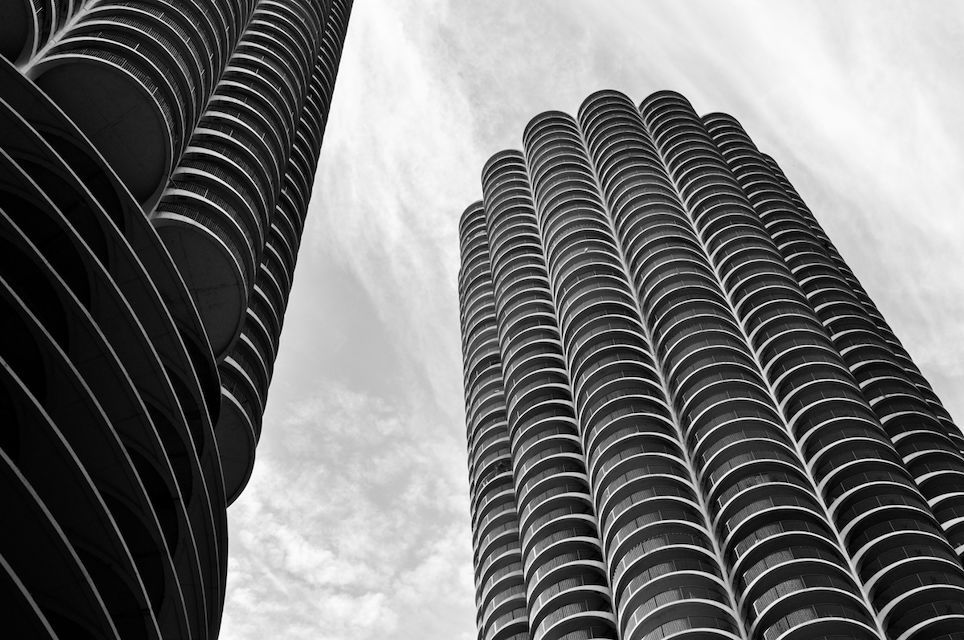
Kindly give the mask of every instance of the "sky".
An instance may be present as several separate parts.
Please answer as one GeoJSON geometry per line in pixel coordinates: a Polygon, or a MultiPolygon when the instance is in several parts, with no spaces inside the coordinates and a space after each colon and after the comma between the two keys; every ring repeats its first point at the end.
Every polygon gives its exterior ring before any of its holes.
{"type": "Polygon", "coordinates": [[[475,628],[457,292],[459,214],[481,195],[480,170],[487,157],[505,148],[520,148],[523,127],[535,114],[552,108],[574,113],[584,98],[598,89],[618,89],[638,102],[657,89],[674,89],[688,97],[699,112],[724,111],[737,117],[762,151],[774,155],[955,417],[964,421],[964,126],[960,105],[964,104],[964,3],[951,1],[744,2],[606,0],[355,0],[254,470],[245,492],[229,510],[231,542],[227,594],[221,637],[225,640],[470,640],[475,628]]]}

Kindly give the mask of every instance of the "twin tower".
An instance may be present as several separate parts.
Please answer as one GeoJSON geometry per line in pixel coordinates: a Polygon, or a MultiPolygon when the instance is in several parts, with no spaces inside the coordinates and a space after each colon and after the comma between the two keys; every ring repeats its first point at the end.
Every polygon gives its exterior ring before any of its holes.
{"type": "MultiPolygon", "coordinates": [[[[483,171],[484,201],[467,209],[461,223],[462,265],[460,280],[479,640],[964,640],[964,438],[859,283],[772,159],[760,153],[733,118],[716,114],[700,118],[680,95],[657,92],[638,109],[619,93],[590,96],[575,119],[557,112],[539,115],[524,132],[525,151],[496,154],[483,171]]],[[[1,0],[0,5],[0,325],[0,589],[5,637],[54,640],[214,639],[220,625],[227,561],[226,508],[249,477],[352,0],[1,0]]]]}
{"type": "Polygon", "coordinates": [[[0,503],[4,509],[0,533],[0,633],[4,638],[60,640],[214,639],[220,626],[227,564],[226,506],[238,496],[249,478],[352,0],[0,0],[0,503]]]}
{"type": "Polygon", "coordinates": [[[659,91],[637,107],[621,93],[601,92],[587,98],[575,119],[558,111],[537,115],[525,129],[523,150],[494,155],[482,171],[483,199],[462,214],[459,284],[479,640],[964,640],[964,438],[856,278],[772,158],[760,153],[735,119],[719,113],[699,117],[681,95],[659,91]]]}

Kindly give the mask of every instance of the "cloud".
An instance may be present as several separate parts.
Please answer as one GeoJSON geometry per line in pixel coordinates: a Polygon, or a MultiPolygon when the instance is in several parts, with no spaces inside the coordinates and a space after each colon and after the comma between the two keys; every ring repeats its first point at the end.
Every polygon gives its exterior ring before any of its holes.
{"type": "Polygon", "coordinates": [[[322,638],[326,640],[385,638],[412,628],[436,628],[443,635],[453,630],[433,619],[436,605],[461,612],[466,621],[474,619],[471,603],[461,596],[472,583],[468,532],[461,524],[465,488],[464,463],[448,455],[452,443],[424,443],[409,437],[407,426],[433,419],[413,406],[401,406],[334,386],[282,410],[276,426],[287,437],[265,444],[246,497],[231,509],[232,550],[224,638],[272,637],[282,626],[285,638],[322,638]]]}

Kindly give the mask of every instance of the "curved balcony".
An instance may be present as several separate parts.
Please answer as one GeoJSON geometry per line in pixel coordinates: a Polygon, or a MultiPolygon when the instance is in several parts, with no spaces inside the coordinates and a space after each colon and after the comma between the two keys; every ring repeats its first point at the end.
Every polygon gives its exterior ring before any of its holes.
{"type": "Polygon", "coordinates": [[[514,495],[510,495],[510,497],[503,502],[497,503],[498,509],[491,509],[484,513],[480,512],[480,516],[473,529],[473,542],[477,543],[484,537],[498,529],[508,524],[512,526],[518,527],[518,513],[517,515],[514,495]]]}
{"type": "Polygon", "coordinates": [[[672,573],[653,578],[644,575],[633,579],[622,592],[619,607],[620,618],[624,626],[624,635],[642,637],[651,629],[662,626],[667,620],[678,614],[680,609],[687,611],[700,610],[711,611],[714,603],[718,605],[717,617],[728,620],[735,630],[736,625],[729,611],[727,588],[718,577],[697,573],[672,573]]]}
{"type": "Polygon", "coordinates": [[[728,557],[733,574],[738,576],[743,589],[765,571],[798,557],[815,557],[835,563],[839,567],[845,566],[846,562],[837,544],[835,534],[822,522],[816,519],[807,519],[799,515],[757,527],[742,537],[732,539],[728,549],[728,557]]]}
{"type": "Polygon", "coordinates": [[[536,627],[555,610],[583,597],[587,596],[601,595],[607,598],[609,594],[603,574],[591,571],[555,582],[549,589],[530,589],[529,609],[530,624],[536,627]]]}
{"type": "Polygon", "coordinates": [[[876,640],[881,637],[869,616],[847,593],[825,590],[813,592],[814,599],[819,597],[820,601],[810,604],[806,603],[798,604],[793,597],[779,602],[771,610],[771,619],[757,626],[762,630],[761,637],[767,640],[809,640],[815,638],[835,638],[842,632],[844,637],[859,640],[876,640]],[[780,604],[790,604],[794,606],[784,607],[780,604]]]}
{"type": "Polygon", "coordinates": [[[619,461],[629,456],[645,451],[655,454],[662,454],[682,460],[684,456],[677,437],[671,424],[660,414],[649,412],[647,404],[630,403],[622,406],[603,416],[595,416],[593,431],[589,435],[585,449],[589,463],[589,468],[594,478],[601,478],[619,461]]]}
{"type": "Polygon", "coordinates": [[[244,266],[247,262],[241,249],[242,241],[233,237],[241,234],[237,227],[226,222],[227,215],[224,210],[212,204],[207,205],[214,215],[209,217],[202,213],[205,209],[197,203],[187,204],[178,201],[176,192],[170,192],[171,201],[160,204],[153,221],[159,235],[173,255],[182,276],[191,283],[191,289],[195,304],[204,322],[205,330],[216,353],[222,353],[227,350],[240,331],[242,316],[248,305],[247,282],[244,266]]]}
{"type": "Polygon", "coordinates": [[[731,498],[756,482],[767,477],[802,486],[808,485],[803,468],[794,452],[781,443],[767,438],[737,442],[732,445],[726,455],[731,457],[707,462],[700,470],[703,484],[708,489],[708,499],[723,509],[731,498]]]}
{"type": "Polygon", "coordinates": [[[632,618],[627,622],[622,636],[628,640],[737,640],[740,636],[740,632],[731,615],[716,602],[704,600],[685,600],[663,605],[644,619],[632,618]]]}
{"type": "Polygon", "coordinates": [[[475,578],[477,603],[481,592],[485,585],[498,580],[507,574],[521,569],[521,557],[517,541],[511,540],[497,547],[490,548],[486,556],[475,561],[475,578]]]}
{"type": "Polygon", "coordinates": [[[581,500],[588,500],[588,479],[584,474],[568,471],[561,471],[556,474],[550,475],[533,482],[528,483],[519,490],[519,501],[518,505],[520,509],[519,518],[521,522],[527,521],[534,512],[544,510],[547,504],[558,496],[565,495],[565,499],[574,498],[581,500]]]}
{"type": "Polygon", "coordinates": [[[888,626],[888,631],[898,640],[913,640],[934,637],[944,639],[953,639],[964,623],[964,605],[958,600],[954,600],[941,602],[923,602],[893,617],[888,626]]]}
{"type": "Polygon", "coordinates": [[[726,504],[727,511],[717,513],[715,520],[721,536],[721,547],[725,550],[735,549],[742,541],[756,537],[777,519],[786,519],[799,520],[810,523],[821,529],[831,529],[814,496],[795,484],[786,484],[773,487],[778,493],[759,487],[747,489],[742,497],[732,499],[726,504]]]}
{"type": "Polygon", "coordinates": [[[215,432],[217,439],[227,500],[230,505],[239,496],[250,477],[254,464],[257,437],[252,418],[255,412],[252,407],[247,407],[232,393],[232,389],[226,387],[222,389],[222,406],[215,432]]]}
{"type": "Polygon", "coordinates": [[[520,562],[509,562],[496,571],[489,577],[476,589],[478,608],[483,613],[492,602],[502,598],[505,592],[514,591],[517,585],[523,585],[523,593],[525,589],[520,562]]]}
{"type": "MultiPolygon", "coordinates": [[[[46,489],[42,482],[35,487],[24,474],[33,475],[29,469],[21,470],[7,454],[5,445],[0,451],[0,482],[11,523],[0,531],[6,557],[0,564],[15,585],[18,597],[7,599],[7,613],[12,632],[33,638],[67,637],[71,634],[120,640],[120,636],[111,619],[111,614],[77,551],[49,511],[57,505],[46,501],[37,493],[46,489]]],[[[21,404],[15,398],[14,387],[27,391],[4,367],[0,369],[0,382],[7,402],[3,408],[24,424],[43,425],[42,410],[38,404],[28,401],[21,404]]],[[[78,481],[71,485],[70,498],[83,501],[74,503],[95,506],[96,502],[78,467],[65,463],[66,476],[78,481]]],[[[49,431],[31,429],[34,441],[45,446],[43,439],[49,431]]],[[[51,447],[45,453],[66,463],[70,457],[61,455],[57,447],[51,447]]],[[[25,443],[22,451],[28,454],[34,443],[25,443]]],[[[87,522],[88,533],[101,533],[87,522]]],[[[85,555],[90,552],[81,548],[80,553],[85,555]]]]}
{"type": "Polygon", "coordinates": [[[554,528],[554,532],[542,539],[537,538],[523,558],[523,569],[530,591],[534,591],[536,585],[547,588],[561,579],[590,570],[596,571],[601,565],[601,555],[598,544],[598,538],[593,535],[585,535],[592,532],[592,519],[584,514],[576,514],[567,521],[560,519],[546,530],[554,528]]]}
{"type": "Polygon", "coordinates": [[[479,629],[483,633],[488,633],[492,627],[503,627],[501,633],[505,633],[504,628],[506,622],[516,623],[519,612],[525,612],[525,587],[521,583],[500,593],[481,613],[479,629]]]}
{"type": "Polygon", "coordinates": [[[546,616],[532,634],[533,640],[560,640],[578,633],[592,634],[583,637],[596,638],[616,638],[615,627],[615,618],[609,611],[607,594],[600,593],[578,601],[562,606],[546,616]],[[612,636],[605,635],[607,629],[611,630],[612,636]]]}
{"type": "MultiPolygon", "coordinates": [[[[747,573],[738,578],[743,589],[740,598],[740,606],[751,613],[751,618],[764,617],[768,608],[778,599],[789,595],[797,600],[809,600],[803,593],[808,588],[832,588],[855,595],[859,593],[856,583],[850,573],[846,562],[840,554],[829,548],[804,545],[794,545],[768,555],[747,568],[747,573]]],[[[780,607],[788,606],[785,601],[780,607]]]]}
{"type": "Polygon", "coordinates": [[[150,204],[157,200],[173,165],[175,153],[174,139],[182,134],[183,124],[176,121],[171,111],[171,105],[176,99],[170,86],[163,79],[163,72],[145,58],[140,63],[144,70],[127,61],[135,57],[131,48],[110,49],[90,55],[97,42],[78,40],[64,43],[72,46],[72,50],[64,53],[53,52],[36,70],[35,81],[40,88],[57,103],[91,140],[137,199],[150,204]],[[92,87],[90,91],[77,91],[77,85],[92,87]]]}
{"type": "Polygon", "coordinates": [[[694,304],[690,310],[685,309],[686,305],[678,302],[663,315],[653,319],[654,346],[657,355],[667,362],[667,377],[677,377],[677,370],[695,351],[709,347],[719,350],[728,349],[744,362],[754,362],[745,341],[741,339],[739,330],[731,318],[727,317],[724,306],[719,301],[701,300],[694,304]]]}

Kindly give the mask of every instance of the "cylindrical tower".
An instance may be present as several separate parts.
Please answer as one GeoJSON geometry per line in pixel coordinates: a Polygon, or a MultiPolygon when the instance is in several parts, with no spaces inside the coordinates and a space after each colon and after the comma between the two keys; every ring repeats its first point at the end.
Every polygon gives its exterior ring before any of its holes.
{"type": "MultiPolygon", "coordinates": [[[[577,119],[552,111],[533,118],[523,136],[526,153],[504,152],[492,157],[483,174],[487,227],[516,483],[527,466],[527,447],[516,447],[512,397],[517,385],[548,398],[571,398],[571,410],[554,411],[553,452],[582,453],[588,487],[572,482],[572,470],[547,468],[545,486],[566,486],[553,494],[555,510],[594,514],[620,639],[674,638],[919,640],[952,637],[964,627],[964,569],[961,565],[961,434],[775,162],[759,153],[733,118],[716,113],[701,119],[683,97],[671,92],[654,93],[638,109],[623,95],[607,91],[589,96],[577,119]],[[537,330],[544,344],[515,366],[517,335],[537,330]]],[[[526,595],[530,621],[544,603],[530,585],[526,595]]],[[[521,530],[530,499],[517,490],[521,530]]]]}
{"type": "Polygon", "coordinates": [[[226,505],[240,493],[250,475],[262,415],[352,1],[310,2],[299,0],[88,0],[13,0],[0,5],[0,311],[5,329],[0,344],[0,494],[10,521],[0,531],[0,588],[5,596],[5,633],[24,638],[204,639],[217,637],[224,597],[227,557],[226,505]],[[154,208],[172,170],[183,201],[154,208]],[[173,234],[172,205],[189,230],[173,234]],[[246,271],[222,268],[227,255],[246,271]]]}

